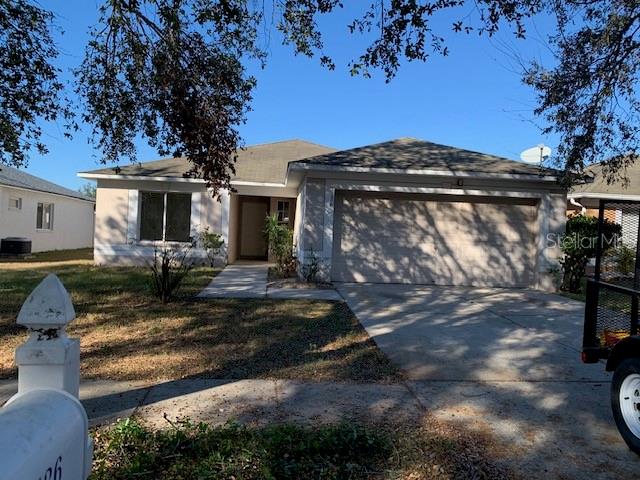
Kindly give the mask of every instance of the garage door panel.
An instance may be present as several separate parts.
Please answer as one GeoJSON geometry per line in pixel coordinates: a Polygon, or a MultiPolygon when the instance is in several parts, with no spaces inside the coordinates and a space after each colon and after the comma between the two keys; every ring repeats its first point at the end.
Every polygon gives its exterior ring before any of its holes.
{"type": "Polygon", "coordinates": [[[432,200],[424,196],[406,196],[378,198],[369,195],[340,194],[336,195],[332,278],[337,281],[412,283],[505,286],[529,286],[533,280],[534,248],[536,208],[534,204],[518,205],[503,203],[470,203],[466,201],[444,202],[440,199],[432,200]]]}

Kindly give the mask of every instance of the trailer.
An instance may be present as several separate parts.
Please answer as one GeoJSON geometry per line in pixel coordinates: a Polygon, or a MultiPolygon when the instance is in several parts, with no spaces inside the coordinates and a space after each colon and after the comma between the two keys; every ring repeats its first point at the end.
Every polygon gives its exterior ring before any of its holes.
{"type": "Polygon", "coordinates": [[[587,278],[582,357],[584,363],[599,363],[606,360],[605,369],[613,373],[611,387],[611,407],[618,430],[630,449],[640,456],[640,338],[638,327],[640,288],[640,202],[613,200],[600,200],[595,263],[591,277],[587,278]],[[620,232],[607,238],[602,227],[606,220],[615,222],[621,227],[620,232]]]}

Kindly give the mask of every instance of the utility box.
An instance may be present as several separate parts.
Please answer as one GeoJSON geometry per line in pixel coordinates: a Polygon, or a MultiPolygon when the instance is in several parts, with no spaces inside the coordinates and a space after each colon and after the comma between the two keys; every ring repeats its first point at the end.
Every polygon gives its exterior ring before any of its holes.
{"type": "Polygon", "coordinates": [[[32,242],[29,238],[15,237],[8,237],[0,240],[0,254],[7,255],[14,255],[18,256],[23,255],[27,255],[31,253],[32,246],[32,242]]]}
{"type": "Polygon", "coordinates": [[[93,446],[88,433],[88,422],[86,412],[78,400],[66,392],[59,390],[32,390],[22,394],[16,394],[0,411],[0,466],[2,479],[13,480],[45,479],[50,480],[86,480],[90,472],[93,446]]]}

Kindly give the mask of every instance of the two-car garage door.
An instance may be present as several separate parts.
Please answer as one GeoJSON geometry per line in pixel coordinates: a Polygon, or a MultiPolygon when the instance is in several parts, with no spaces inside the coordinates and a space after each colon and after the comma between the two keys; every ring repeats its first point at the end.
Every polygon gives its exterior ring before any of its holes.
{"type": "Polygon", "coordinates": [[[336,192],[334,216],[334,230],[332,276],[333,281],[490,286],[530,287],[534,280],[536,224],[537,207],[533,199],[499,199],[488,197],[453,197],[449,195],[387,194],[360,192],[336,192]]]}

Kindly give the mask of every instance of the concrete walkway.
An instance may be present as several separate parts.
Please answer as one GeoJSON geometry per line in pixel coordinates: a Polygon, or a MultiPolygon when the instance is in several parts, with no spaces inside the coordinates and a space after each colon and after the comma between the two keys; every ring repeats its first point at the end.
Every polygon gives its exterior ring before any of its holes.
{"type": "MultiPolygon", "coordinates": [[[[258,426],[276,422],[317,423],[330,423],[348,419],[381,421],[390,419],[414,421],[422,416],[423,410],[411,391],[404,384],[352,384],[325,382],[319,383],[278,380],[241,380],[185,379],[150,385],[137,382],[87,381],[81,384],[80,397],[90,419],[91,426],[102,425],[133,416],[151,426],[162,428],[169,426],[165,416],[170,420],[187,417],[194,421],[202,421],[217,426],[233,420],[245,424],[258,426]]],[[[17,391],[17,381],[1,381],[0,386],[0,406],[17,391]]]]}
{"type": "MultiPolygon", "coordinates": [[[[345,420],[395,422],[418,425],[429,417],[455,426],[487,440],[492,437],[491,449],[499,460],[522,474],[523,478],[602,479],[636,479],[640,466],[640,459],[626,448],[618,434],[608,411],[608,385],[594,382],[575,384],[568,398],[562,382],[472,382],[412,381],[394,384],[315,383],[284,380],[240,380],[182,379],[151,385],[134,382],[90,381],[82,382],[80,395],[92,427],[111,423],[119,419],[134,417],[151,427],[166,428],[170,422],[184,417],[218,426],[234,420],[253,427],[282,422],[291,422],[307,424],[332,423],[345,420]],[[563,407],[566,402],[574,408],[563,407]]],[[[0,405],[16,392],[16,381],[0,381],[0,405]]]]}
{"type": "Polygon", "coordinates": [[[337,291],[331,288],[319,288],[307,287],[303,288],[289,287],[275,287],[268,285],[267,290],[267,297],[277,299],[298,299],[315,300],[338,301],[343,301],[343,299],[337,291]]]}
{"type": "Polygon", "coordinates": [[[200,298],[262,298],[342,301],[343,299],[337,291],[332,289],[281,287],[274,287],[267,284],[269,264],[232,264],[224,268],[198,296],[200,298]]]}
{"type": "Polygon", "coordinates": [[[198,296],[201,298],[264,298],[266,295],[268,268],[269,264],[233,264],[225,267],[198,296]]]}

